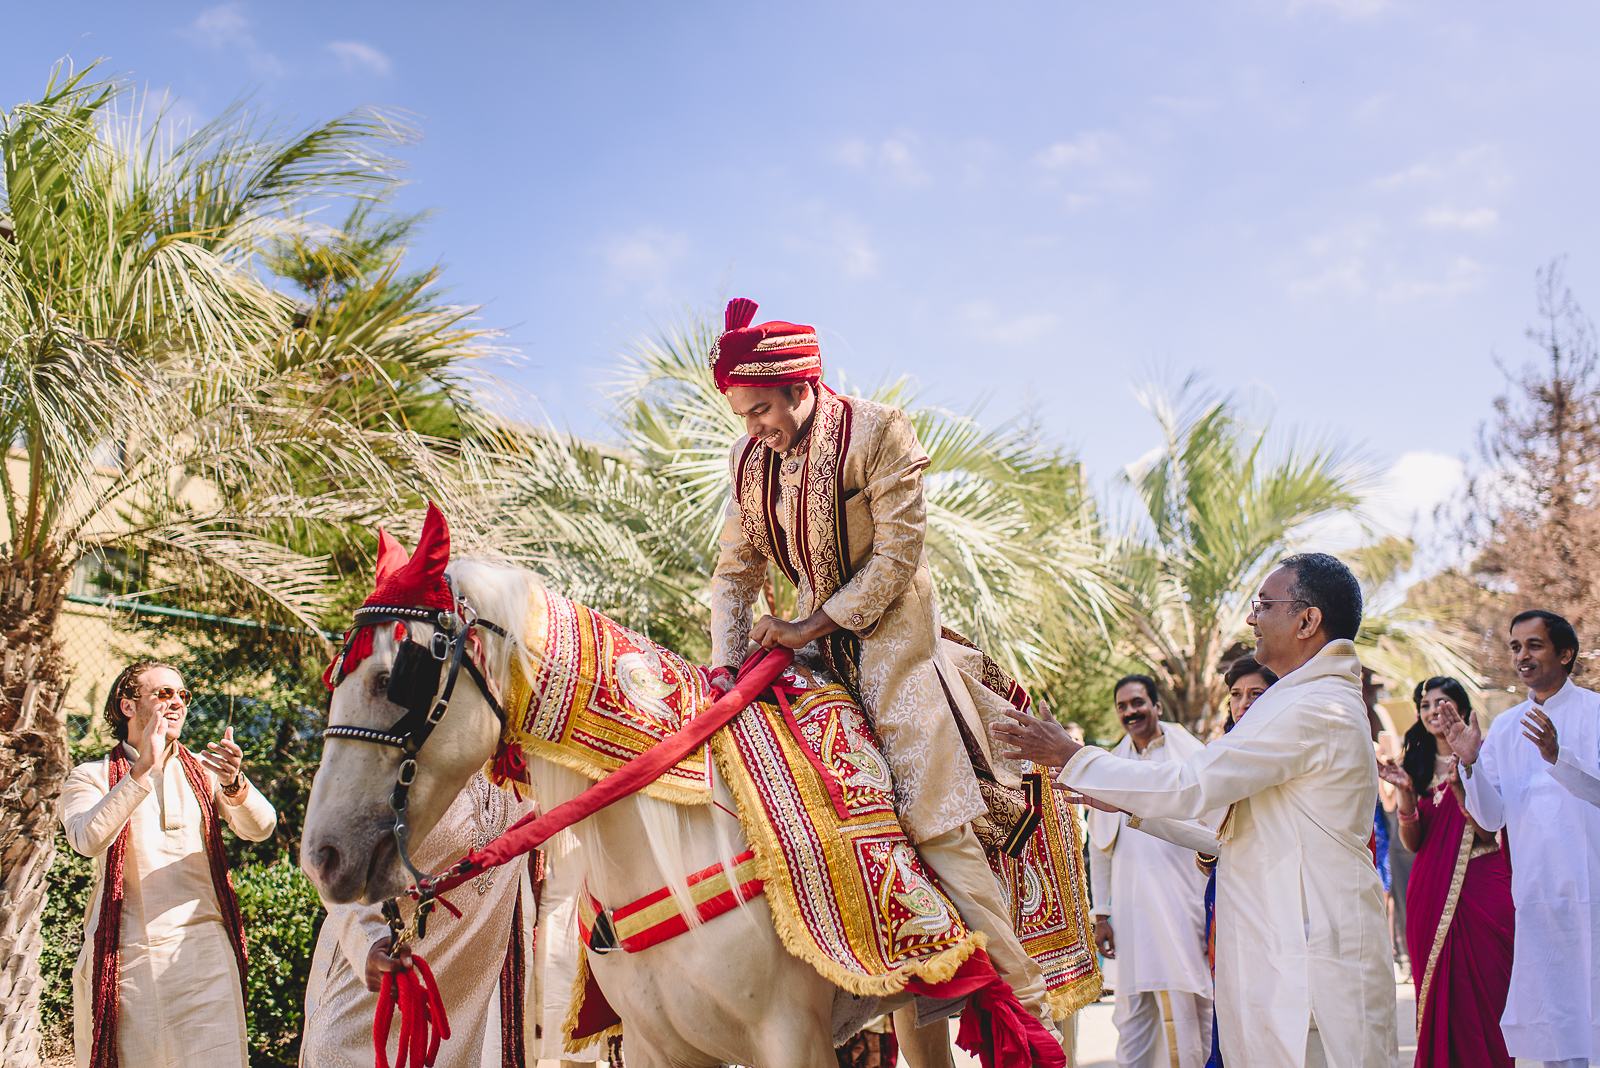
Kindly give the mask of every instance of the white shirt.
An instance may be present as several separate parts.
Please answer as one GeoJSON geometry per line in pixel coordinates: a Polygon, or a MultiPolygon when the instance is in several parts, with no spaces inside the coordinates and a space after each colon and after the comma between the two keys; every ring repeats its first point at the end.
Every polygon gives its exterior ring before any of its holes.
{"type": "Polygon", "coordinates": [[[1377,774],[1354,645],[1337,640],[1268,689],[1234,729],[1181,763],[1131,762],[1090,746],[1072,757],[1059,778],[1070,787],[1146,818],[1192,819],[1220,806],[1233,805],[1220,834],[1226,840],[1218,862],[1216,920],[1216,1002],[1222,1053],[1229,1064],[1303,1068],[1310,1027],[1318,1027],[1328,1068],[1367,1068],[1395,1063],[1394,984],[1384,893],[1368,847],[1377,795],[1377,774]]]}
{"type": "MultiPolygon", "coordinates": [[[[1091,865],[1095,915],[1109,918],[1115,935],[1118,992],[1179,991],[1211,997],[1212,979],[1205,951],[1204,876],[1197,867],[1194,850],[1128,828],[1127,815],[1090,810],[1089,829],[1094,852],[1091,865]]],[[[1160,763],[1184,760],[1203,747],[1182,725],[1162,723],[1159,734],[1140,753],[1128,736],[1112,752],[1125,759],[1160,763]]],[[[1213,825],[1220,821],[1221,812],[1212,814],[1213,825]]]]}
{"type": "Polygon", "coordinates": [[[1535,704],[1531,698],[1499,716],[1491,725],[1477,761],[1463,778],[1469,814],[1486,830],[1507,830],[1516,918],[1511,985],[1501,1027],[1511,1054],[1538,1060],[1600,1058],[1600,806],[1600,694],[1569,682],[1541,706],[1556,728],[1560,749],[1556,765],[1548,764],[1522,732],[1522,721],[1535,704]]]}

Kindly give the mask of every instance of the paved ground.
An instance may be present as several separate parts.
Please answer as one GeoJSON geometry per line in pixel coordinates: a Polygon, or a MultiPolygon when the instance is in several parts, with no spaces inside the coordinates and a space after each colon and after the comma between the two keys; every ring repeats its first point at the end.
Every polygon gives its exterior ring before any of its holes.
{"type": "MultiPolygon", "coordinates": [[[[1116,1031],[1112,1024],[1112,1000],[1107,997],[1081,1011],[1078,1016],[1077,1068],[1115,1068],[1116,1031]]],[[[1415,1054],[1415,1010],[1414,991],[1408,972],[1403,974],[1397,969],[1396,994],[1396,1017],[1399,1052],[1396,1068],[1411,1068],[1415,1054]]],[[[977,1061],[956,1050],[957,1068],[977,1068],[977,1061]]],[[[1536,1068],[1536,1062],[1518,1060],[1518,1068],[1536,1068]]],[[[906,1068],[903,1059],[899,1068],[906,1068]]]]}
{"type": "MultiPolygon", "coordinates": [[[[1116,1032],[1111,1022],[1112,1010],[1111,998],[1106,998],[1079,1013],[1078,1068],[1115,1068],[1116,1032]]],[[[1407,1068],[1413,1064],[1415,1052],[1415,1007],[1413,987],[1408,974],[1396,984],[1396,1015],[1400,1052],[1397,1065],[1407,1068]]]]}

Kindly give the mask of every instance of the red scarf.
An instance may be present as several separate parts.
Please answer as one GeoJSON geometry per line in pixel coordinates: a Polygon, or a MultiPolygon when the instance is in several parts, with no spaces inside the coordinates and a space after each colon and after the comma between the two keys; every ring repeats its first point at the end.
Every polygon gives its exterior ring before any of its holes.
{"type": "MultiPolygon", "coordinates": [[[[117,1042],[120,972],[120,940],[122,909],[125,897],[124,866],[131,829],[126,823],[108,851],[94,948],[92,1068],[119,1068],[117,1042]]],[[[241,918],[229,871],[210,781],[196,758],[180,744],[175,751],[199,804],[203,835],[214,890],[236,956],[242,995],[245,988],[247,956],[241,918]]],[[[109,785],[113,789],[131,768],[120,743],[107,758],[109,785]]]]}

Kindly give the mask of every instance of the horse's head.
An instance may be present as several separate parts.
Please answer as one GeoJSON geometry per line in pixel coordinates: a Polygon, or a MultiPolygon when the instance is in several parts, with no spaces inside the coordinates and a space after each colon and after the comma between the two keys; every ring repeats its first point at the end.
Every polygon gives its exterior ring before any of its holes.
{"type": "MultiPolygon", "coordinates": [[[[434,723],[423,725],[427,714],[408,716],[408,706],[432,708],[451,674],[451,661],[435,655],[450,648],[455,632],[435,618],[383,619],[354,632],[327,676],[332,692],[328,719],[330,729],[307,807],[300,862],[326,902],[377,901],[397,895],[412,880],[400,861],[393,833],[397,817],[390,804],[404,773],[412,776],[405,792],[405,818],[412,847],[432,829],[471,776],[494,756],[501,731],[500,721],[465,663],[458,671],[446,711],[434,723]],[[415,766],[403,769],[409,750],[396,742],[409,726],[423,726],[426,736],[414,752],[415,766]]],[[[377,588],[357,620],[377,606],[456,612],[462,600],[487,619],[506,624],[508,611],[524,612],[529,582],[523,573],[466,562],[448,569],[455,589],[447,579],[448,537],[442,515],[432,508],[417,550],[409,559],[392,539],[381,537],[377,588]]],[[[477,626],[463,652],[491,679],[504,680],[511,641],[477,626]]]]}

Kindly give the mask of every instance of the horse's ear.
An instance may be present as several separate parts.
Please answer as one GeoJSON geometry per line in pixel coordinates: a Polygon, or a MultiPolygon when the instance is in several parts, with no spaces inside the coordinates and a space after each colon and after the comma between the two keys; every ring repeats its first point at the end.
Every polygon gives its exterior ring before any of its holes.
{"type": "Polygon", "coordinates": [[[420,580],[438,580],[442,577],[450,559],[450,538],[448,524],[444,515],[434,503],[430,501],[418,545],[412,557],[412,563],[420,565],[415,569],[420,580]]]}
{"type": "Polygon", "coordinates": [[[408,561],[409,555],[401,545],[384,529],[380,528],[378,535],[378,542],[375,575],[376,581],[380,583],[404,566],[408,561]]]}

